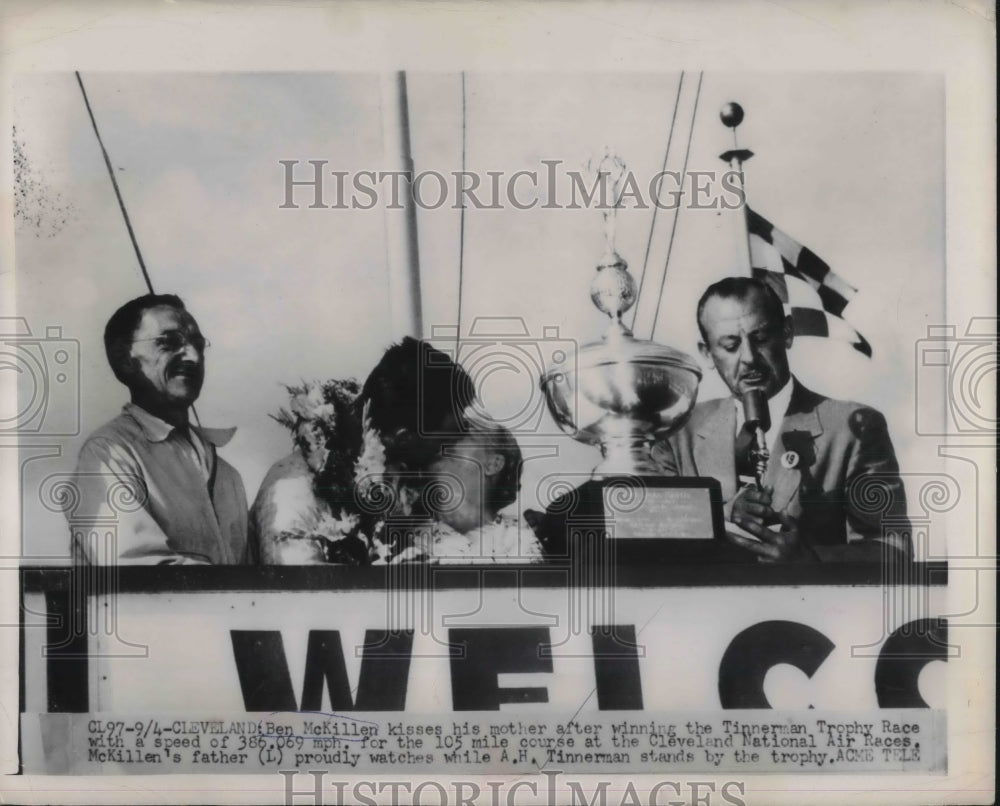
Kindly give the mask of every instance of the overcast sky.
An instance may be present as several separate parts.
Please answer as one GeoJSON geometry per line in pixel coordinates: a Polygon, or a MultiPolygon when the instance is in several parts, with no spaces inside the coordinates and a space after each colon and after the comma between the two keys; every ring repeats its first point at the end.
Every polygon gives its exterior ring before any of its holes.
{"type": "MultiPolygon", "coordinates": [[[[330,169],[354,171],[383,169],[379,76],[362,74],[103,74],[83,77],[156,290],[182,295],[212,343],[199,414],[204,424],[240,427],[224,456],[242,472],[251,501],[267,468],[290,449],[289,435],[266,416],[284,403],[282,383],[307,378],[365,376],[390,341],[383,211],[279,208],[284,198],[282,159],[328,159],[330,169]]],[[[869,402],[886,412],[903,468],[921,473],[938,469],[934,444],[914,436],[914,351],[927,326],[944,321],[943,84],[928,74],[706,74],[697,103],[687,168],[700,171],[725,169],[718,157],[733,141],[717,114],[723,102],[737,99],[747,110],[739,144],[756,152],[746,167],[750,206],[814,251],[860,291],[845,315],[874,347],[871,362],[844,344],[803,338],[792,350],[792,370],[808,385],[829,395],[869,402]]],[[[80,436],[59,441],[59,453],[28,466],[25,490],[49,473],[71,470],[83,436],[114,416],[127,396],[107,369],[99,336],[112,310],[145,289],[73,74],[22,75],[14,86],[15,117],[28,191],[16,241],[18,311],[37,334],[52,325],[80,343],[80,436]]],[[[466,168],[472,172],[544,170],[542,160],[559,160],[572,171],[608,144],[621,155],[644,187],[662,166],[680,74],[469,75],[465,83],[466,168]]],[[[592,209],[516,210],[466,210],[461,326],[466,335],[477,317],[520,317],[532,338],[558,327],[558,338],[588,342],[600,336],[603,321],[589,301],[588,287],[604,247],[600,214],[592,209]]],[[[655,339],[692,353],[695,349],[694,302],[707,283],[739,270],[733,217],[713,209],[658,212],[638,317],[638,335],[647,338],[675,215],[676,227],[655,339]]],[[[463,106],[459,74],[409,76],[414,167],[446,173],[461,169],[463,106]]],[[[425,328],[455,325],[458,313],[460,217],[450,204],[418,214],[425,328]]],[[[587,473],[599,461],[596,450],[565,438],[521,439],[527,453],[550,445],[559,455],[527,465],[523,504],[537,506],[537,480],[552,473],[587,473]]],[[[533,403],[537,376],[509,371],[482,379],[487,404],[502,417],[533,403]]],[[[618,249],[640,276],[654,210],[635,209],[619,215],[618,249]]],[[[61,554],[66,538],[60,517],[27,500],[24,534],[38,535],[40,555],[61,554]]],[[[667,166],[680,171],[688,146],[698,75],[685,75],[667,166]]],[[[703,399],[724,393],[717,377],[708,373],[699,394],[703,399]]],[[[55,389],[49,404],[55,414],[75,404],[55,389]]]]}

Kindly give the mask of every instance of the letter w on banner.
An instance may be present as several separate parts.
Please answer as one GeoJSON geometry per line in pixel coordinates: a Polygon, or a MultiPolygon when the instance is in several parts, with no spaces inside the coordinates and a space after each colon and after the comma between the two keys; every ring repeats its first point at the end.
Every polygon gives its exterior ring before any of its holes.
{"type": "Polygon", "coordinates": [[[858,351],[871,358],[872,350],[867,340],[841,317],[841,313],[858,291],[832,271],[828,265],[806,247],[800,244],[748,207],[747,211],[752,271],[754,277],[765,282],[778,294],[792,317],[795,336],[834,337],[848,342],[858,351]]]}

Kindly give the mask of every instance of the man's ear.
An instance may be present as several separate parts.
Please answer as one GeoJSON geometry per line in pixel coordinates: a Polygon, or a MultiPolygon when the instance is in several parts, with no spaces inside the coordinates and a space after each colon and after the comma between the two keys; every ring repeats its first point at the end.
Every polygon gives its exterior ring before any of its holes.
{"type": "Polygon", "coordinates": [[[497,453],[489,453],[484,464],[484,471],[487,476],[495,476],[503,469],[506,463],[505,457],[501,454],[497,453]]]}
{"type": "Polygon", "coordinates": [[[715,368],[714,362],[712,358],[710,350],[707,344],[703,341],[698,341],[698,349],[706,368],[711,369],[715,368]]]}
{"type": "Polygon", "coordinates": [[[136,360],[131,356],[129,347],[117,352],[113,359],[113,371],[118,378],[127,384],[133,379],[137,371],[136,360]]]}
{"type": "Polygon", "coordinates": [[[786,350],[791,348],[794,336],[794,324],[791,316],[785,316],[783,323],[783,337],[786,350]]]}

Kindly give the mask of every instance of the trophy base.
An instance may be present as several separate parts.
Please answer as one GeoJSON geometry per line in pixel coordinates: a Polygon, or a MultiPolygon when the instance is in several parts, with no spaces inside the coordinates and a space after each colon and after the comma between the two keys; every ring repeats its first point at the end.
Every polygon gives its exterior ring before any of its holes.
{"type": "Polygon", "coordinates": [[[721,486],[716,479],[700,477],[637,477],[631,474],[625,476],[592,478],[552,501],[543,513],[534,513],[529,520],[548,560],[598,567],[684,562],[746,562],[751,555],[726,541],[721,486]]]}

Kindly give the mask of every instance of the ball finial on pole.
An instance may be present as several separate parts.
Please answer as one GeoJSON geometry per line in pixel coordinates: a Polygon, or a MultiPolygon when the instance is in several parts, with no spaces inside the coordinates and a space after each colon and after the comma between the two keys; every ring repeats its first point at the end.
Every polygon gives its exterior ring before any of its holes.
{"type": "MultiPolygon", "coordinates": [[[[731,172],[738,178],[738,188],[745,203],[745,179],[743,169],[744,163],[753,156],[753,152],[747,149],[741,149],[738,143],[737,128],[744,119],[744,111],[740,104],[732,101],[723,105],[720,111],[720,119],[725,126],[731,129],[733,140],[733,147],[720,155],[720,159],[729,164],[731,172]]],[[[741,236],[738,240],[740,253],[739,265],[743,266],[748,273],[752,274],[752,263],[750,247],[749,226],[744,203],[738,219],[741,236]]]]}
{"type": "Polygon", "coordinates": [[[730,102],[723,105],[720,111],[720,117],[725,126],[734,129],[740,125],[744,117],[744,110],[737,102],[730,102]]]}

